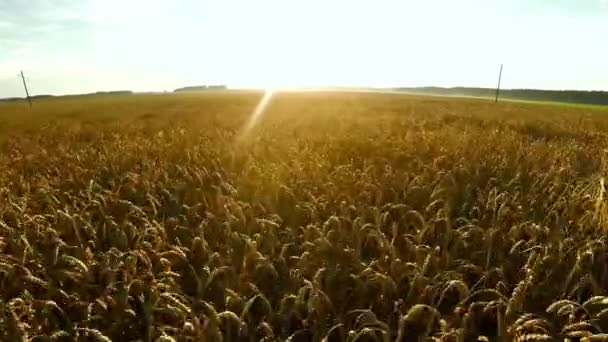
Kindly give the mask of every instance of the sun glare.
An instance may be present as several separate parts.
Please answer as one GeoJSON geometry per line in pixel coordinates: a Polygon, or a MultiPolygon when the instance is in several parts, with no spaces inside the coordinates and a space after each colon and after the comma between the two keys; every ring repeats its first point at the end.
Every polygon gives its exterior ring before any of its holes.
{"type": "Polygon", "coordinates": [[[268,106],[273,96],[277,91],[274,89],[267,89],[259,102],[251,114],[248,121],[244,127],[240,136],[242,138],[247,136],[250,132],[256,125],[261,117],[268,106]]]}

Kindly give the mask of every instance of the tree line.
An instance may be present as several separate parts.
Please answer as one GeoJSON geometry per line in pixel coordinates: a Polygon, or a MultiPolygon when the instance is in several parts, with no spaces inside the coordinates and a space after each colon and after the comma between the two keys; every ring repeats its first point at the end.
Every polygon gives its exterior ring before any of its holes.
{"type": "MultiPolygon", "coordinates": [[[[536,101],[546,101],[584,104],[601,105],[608,105],[608,92],[604,91],[557,90],[516,89],[506,89],[500,91],[500,97],[510,99],[536,101]]],[[[478,88],[456,87],[452,88],[430,87],[417,87],[415,88],[397,88],[396,90],[415,93],[434,95],[466,96],[481,97],[487,97],[494,98],[496,90],[491,88],[478,88]]]]}

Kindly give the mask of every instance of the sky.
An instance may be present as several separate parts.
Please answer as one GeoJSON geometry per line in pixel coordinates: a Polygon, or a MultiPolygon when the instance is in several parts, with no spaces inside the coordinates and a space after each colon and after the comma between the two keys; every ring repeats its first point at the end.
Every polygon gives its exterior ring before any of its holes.
{"type": "Polygon", "coordinates": [[[608,0],[249,0],[0,0],[0,97],[23,96],[23,87],[17,73],[23,69],[32,94],[84,93],[102,90],[169,91],[182,86],[208,84],[226,84],[230,87],[257,87],[262,88],[332,86],[390,87],[395,86],[460,86],[495,87],[500,64],[504,63],[503,88],[608,90],[608,0]]]}

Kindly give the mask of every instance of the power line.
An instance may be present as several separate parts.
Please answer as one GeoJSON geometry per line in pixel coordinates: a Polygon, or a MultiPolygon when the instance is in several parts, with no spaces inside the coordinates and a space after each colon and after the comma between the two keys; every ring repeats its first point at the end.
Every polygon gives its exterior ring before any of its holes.
{"type": "Polygon", "coordinates": [[[498,83],[496,91],[495,103],[499,102],[498,101],[500,89],[501,82],[501,78],[503,69],[503,65],[502,63],[500,67],[498,83]]]}
{"type": "Polygon", "coordinates": [[[30,107],[32,107],[32,103],[27,86],[26,81],[24,76],[23,71],[20,72],[21,76],[25,90],[28,102],[30,107]]]}

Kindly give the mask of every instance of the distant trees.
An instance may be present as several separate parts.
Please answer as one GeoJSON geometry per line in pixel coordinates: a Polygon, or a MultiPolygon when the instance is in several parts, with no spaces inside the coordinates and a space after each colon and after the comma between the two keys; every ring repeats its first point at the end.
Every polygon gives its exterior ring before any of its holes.
{"type": "MultiPolygon", "coordinates": [[[[501,98],[536,101],[547,101],[586,104],[603,105],[608,105],[608,92],[604,91],[589,91],[567,90],[560,91],[552,90],[518,89],[512,89],[510,90],[501,90],[501,98]]],[[[493,97],[496,89],[486,88],[475,88],[457,87],[451,88],[429,87],[420,87],[418,88],[396,88],[400,91],[425,94],[460,96],[489,97],[493,97]]]]}
{"type": "Polygon", "coordinates": [[[191,86],[179,88],[174,90],[174,92],[188,92],[207,91],[212,91],[225,90],[228,88],[224,85],[201,85],[199,86],[191,86]]]}
{"type": "Polygon", "coordinates": [[[133,92],[129,90],[119,90],[115,91],[99,91],[94,94],[96,95],[128,95],[133,94],[133,92]]]}

